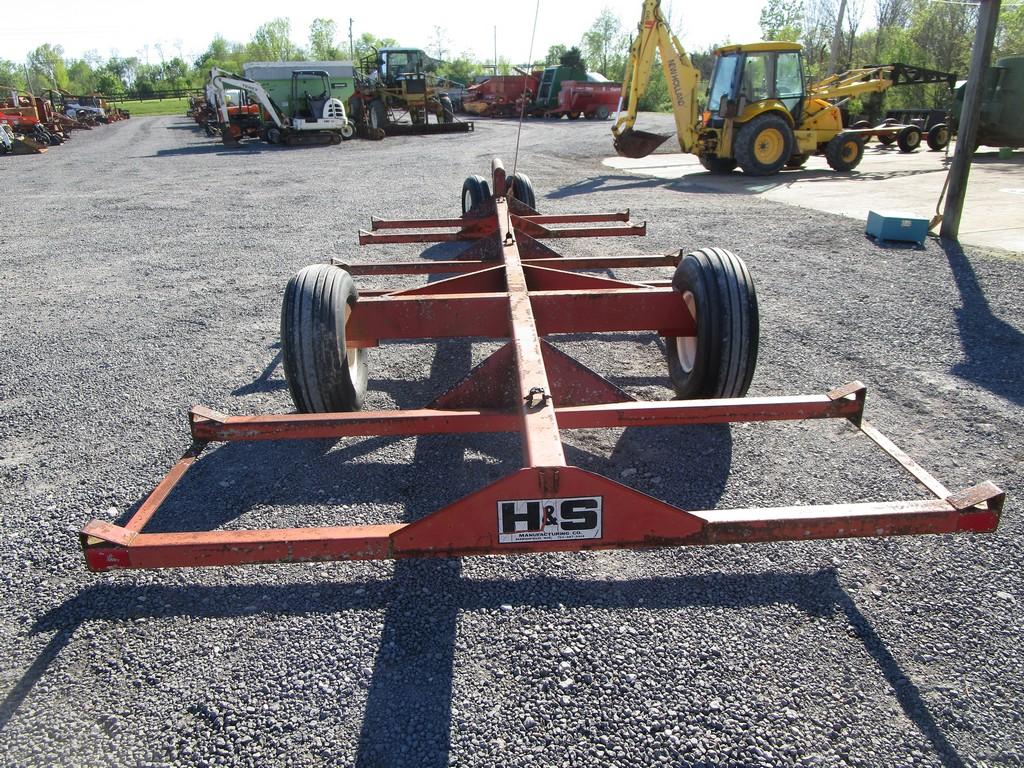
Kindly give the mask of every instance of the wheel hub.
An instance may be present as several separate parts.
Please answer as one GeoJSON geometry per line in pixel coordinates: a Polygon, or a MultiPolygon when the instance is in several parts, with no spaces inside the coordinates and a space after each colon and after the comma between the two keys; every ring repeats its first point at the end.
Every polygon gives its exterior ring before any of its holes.
{"type": "MultiPolygon", "coordinates": [[[[688,374],[692,371],[695,363],[697,346],[697,337],[694,335],[683,337],[676,337],[676,350],[681,369],[688,374]]],[[[696,320],[697,315],[694,294],[689,291],[685,291],[682,297],[692,317],[696,320]]]]}
{"type": "Polygon", "coordinates": [[[755,146],[755,157],[759,163],[768,165],[777,161],[781,155],[785,144],[784,138],[778,129],[770,128],[761,132],[758,137],[755,146]]]}

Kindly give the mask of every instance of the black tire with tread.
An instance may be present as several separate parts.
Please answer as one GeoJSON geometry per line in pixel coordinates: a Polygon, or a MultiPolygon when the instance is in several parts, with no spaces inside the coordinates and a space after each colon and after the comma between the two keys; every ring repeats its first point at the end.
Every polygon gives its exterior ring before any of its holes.
{"type": "Polygon", "coordinates": [[[922,135],[920,128],[914,125],[908,125],[899,131],[896,137],[896,141],[900,151],[904,153],[908,153],[916,151],[919,147],[921,143],[922,135]]]}
{"type": "Polygon", "coordinates": [[[534,210],[537,210],[536,197],[534,188],[530,179],[525,173],[519,172],[510,176],[508,180],[508,191],[518,200],[534,210]]]}
{"type": "Polygon", "coordinates": [[[797,153],[792,155],[787,161],[784,168],[792,170],[801,168],[807,161],[810,155],[806,154],[801,154],[797,153]]]}
{"type": "Polygon", "coordinates": [[[708,154],[699,155],[699,163],[708,171],[715,174],[727,174],[732,172],[737,166],[737,162],[735,158],[723,158],[708,154]]]}
{"type": "Polygon", "coordinates": [[[470,210],[475,207],[484,200],[491,197],[489,184],[482,176],[474,175],[466,178],[463,185],[461,196],[462,214],[464,215],[470,210]]]}
{"type": "Polygon", "coordinates": [[[300,413],[322,413],[355,411],[361,409],[367,385],[367,365],[365,349],[346,350],[345,329],[348,310],[355,305],[358,297],[351,275],[342,268],[328,264],[315,264],[301,270],[288,282],[282,304],[281,325],[281,338],[284,373],[296,408],[300,413]]]}
{"type": "Polygon", "coordinates": [[[795,142],[792,130],[787,120],[778,114],[769,112],[758,116],[742,126],[737,133],[734,145],[734,155],[740,168],[748,175],[761,176],[772,175],[780,171],[792,154],[795,142]],[[777,130],[783,138],[783,143],[776,159],[766,163],[756,159],[756,149],[759,139],[767,130],[777,130]]]}
{"type": "Polygon", "coordinates": [[[387,109],[383,101],[378,98],[370,102],[368,109],[369,124],[376,129],[385,130],[387,123],[387,109]]]}
{"type": "Polygon", "coordinates": [[[706,248],[689,253],[681,260],[673,278],[673,288],[682,294],[693,293],[697,328],[693,366],[687,371],[680,357],[676,337],[665,339],[670,380],[677,397],[683,399],[742,397],[747,393],[756,365],[759,333],[759,314],[754,283],[744,262],[729,251],[721,248],[706,248]]]}
{"type": "Polygon", "coordinates": [[[825,154],[828,165],[834,170],[841,172],[850,171],[857,167],[862,159],[864,151],[864,143],[857,134],[843,133],[835,135],[826,145],[825,154]]]}
{"type": "Polygon", "coordinates": [[[354,96],[349,99],[348,114],[351,120],[357,125],[362,125],[366,119],[364,112],[363,98],[354,96]]]}
{"type": "Polygon", "coordinates": [[[455,121],[453,103],[448,95],[443,95],[438,99],[441,106],[441,121],[446,124],[453,123],[455,121]]]}
{"type": "Polygon", "coordinates": [[[926,139],[929,149],[933,151],[942,151],[948,146],[950,139],[950,132],[948,126],[942,122],[933,126],[928,131],[926,139]]]}

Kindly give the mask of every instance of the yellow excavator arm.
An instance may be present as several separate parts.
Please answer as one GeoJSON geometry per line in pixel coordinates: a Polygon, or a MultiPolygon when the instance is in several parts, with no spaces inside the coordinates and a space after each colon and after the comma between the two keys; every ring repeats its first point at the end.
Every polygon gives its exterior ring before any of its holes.
{"type": "Polygon", "coordinates": [[[612,128],[616,152],[627,157],[645,157],[671,136],[634,130],[639,101],[645,93],[649,84],[655,53],[660,55],[672,105],[680,147],[685,152],[691,152],[698,141],[698,117],[697,96],[701,74],[692,64],[677,37],[670,30],[660,10],[660,0],[644,0],[642,19],[630,49],[630,55],[622,87],[617,118],[612,128]]]}

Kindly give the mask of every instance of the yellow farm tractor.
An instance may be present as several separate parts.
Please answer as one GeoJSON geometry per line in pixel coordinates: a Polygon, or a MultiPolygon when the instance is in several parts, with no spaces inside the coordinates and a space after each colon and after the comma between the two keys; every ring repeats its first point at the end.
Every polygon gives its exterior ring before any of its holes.
{"type": "Polygon", "coordinates": [[[814,84],[806,83],[801,44],[786,42],[762,42],[721,47],[714,52],[715,62],[703,112],[698,111],[699,73],[668,26],[660,10],[660,0],[645,0],[638,34],[633,41],[620,100],[620,112],[612,129],[616,151],[623,156],[636,158],[648,155],[671,136],[634,130],[638,102],[647,89],[656,52],[660,54],[674,112],[679,142],[683,152],[696,154],[705,168],[716,173],[729,173],[738,166],[746,175],[772,175],[785,168],[800,168],[810,155],[824,155],[833,170],[851,171],[862,159],[865,141],[872,136],[898,140],[901,151],[913,151],[921,143],[921,128],[911,125],[844,128],[840,106],[846,101],[861,94],[882,92],[897,84],[947,83],[951,88],[956,75],[899,64],[873,66],[841,73],[814,84]]]}

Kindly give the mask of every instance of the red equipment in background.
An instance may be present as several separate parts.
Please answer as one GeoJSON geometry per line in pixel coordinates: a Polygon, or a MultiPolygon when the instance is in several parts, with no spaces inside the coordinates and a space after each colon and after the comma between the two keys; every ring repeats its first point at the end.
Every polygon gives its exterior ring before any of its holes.
{"type": "Polygon", "coordinates": [[[558,97],[558,108],[545,113],[545,117],[560,117],[565,114],[570,119],[582,118],[607,120],[616,109],[621,89],[621,83],[578,81],[563,81],[558,97]]]}
{"type": "Polygon", "coordinates": [[[537,93],[540,76],[540,71],[529,74],[495,76],[469,87],[463,101],[463,110],[479,116],[505,117],[518,115],[524,100],[529,103],[537,93]]]}

